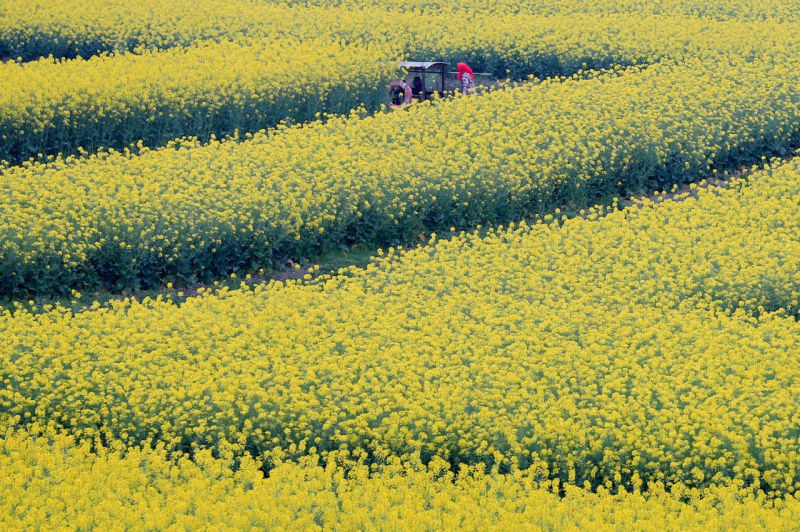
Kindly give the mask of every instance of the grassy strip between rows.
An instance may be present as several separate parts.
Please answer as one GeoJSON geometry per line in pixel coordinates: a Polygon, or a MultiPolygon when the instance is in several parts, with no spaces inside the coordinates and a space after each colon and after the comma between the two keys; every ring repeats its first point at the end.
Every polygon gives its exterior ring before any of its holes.
{"type": "Polygon", "coordinates": [[[62,435],[34,438],[22,431],[5,433],[0,442],[0,525],[5,529],[35,528],[68,530],[133,528],[150,530],[181,529],[237,530],[257,528],[307,530],[444,530],[620,530],[793,530],[800,519],[800,503],[794,498],[769,503],[731,489],[714,489],[702,493],[689,490],[667,494],[662,490],[644,495],[623,492],[594,494],[569,486],[559,498],[559,486],[541,485],[526,478],[463,472],[456,479],[439,466],[387,466],[378,473],[360,465],[348,471],[289,463],[273,470],[265,479],[254,462],[245,459],[234,474],[229,463],[200,452],[193,461],[171,459],[162,450],[137,449],[122,453],[90,448],[62,435]]]}
{"type": "Polygon", "coordinates": [[[167,51],[96,57],[86,61],[76,60],[60,62],[45,60],[29,63],[0,65],[0,160],[20,161],[36,155],[74,152],[78,148],[93,151],[100,147],[120,149],[137,142],[149,146],[160,145],[179,136],[190,135],[203,139],[273,126],[284,120],[299,122],[315,119],[322,113],[343,113],[359,106],[372,110],[378,109],[386,99],[386,86],[396,74],[396,60],[392,60],[387,46],[348,46],[326,40],[298,41],[283,39],[279,41],[263,41],[246,45],[232,42],[202,45],[188,49],[174,48],[167,51]]]}
{"type": "Polygon", "coordinates": [[[591,79],[559,80],[414,108],[408,112],[351,117],[258,134],[244,142],[216,142],[150,151],[136,157],[106,152],[86,160],[67,160],[9,168],[0,175],[0,189],[5,200],[0,207],[0,286],[6,295],[49,294],[102,285],[113,291],[159,286],[165,279],[185,284],[284,263],[288,257],[306,257],[361,242],[387,243],[409,241],[422,232],[518,219],[562,205],[578,208],[631,191],[662,189],[674,183],[697,180],[718,169],[736,167],[765,153],[783,153],[798,143],[800,116],[800,74],[795,65],[721,58],[716,63],[693,62],[604,75],[591,79]]]}
{"type": "Polygon", "coordinates": [[[117,449],[146,445],[195,455],[204,448],[239,461],[249,455],[267,472],[287,460],[306,459],[332,467],[346,458],[372,467],[416,460],[455,472],[466,466],[599,491],[721,487],[781,499],[800,490],[797,402],[800,398],[800,367],[795,359],[799,338],[800,279],[797,272],[800,184],[798,163],[791,163],[719,191],[705,190],[683,201],[644,205],[605,214],[596,211],[556,224],[521,225],[482,237],[468,234],[387,259],[346,276],[321,277],[309,283],[273,283],[189,299],[179,307],[165,301],[112,302],[110,307],[75,314],[62,308],[35,315],[22,311],[0,316],[0,426],[63,431],[117,449]]]}

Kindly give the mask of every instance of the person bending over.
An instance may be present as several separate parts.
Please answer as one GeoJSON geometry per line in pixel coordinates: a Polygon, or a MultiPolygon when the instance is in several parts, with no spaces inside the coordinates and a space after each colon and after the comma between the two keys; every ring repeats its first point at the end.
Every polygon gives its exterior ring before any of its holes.
{"type": "Polygon", "coordinates": [[[457,63],[458,73],[458,78],[460,82],[462,94],[467,95],[475,93],[475,80],[473,70],[465,63],[461,62],[457,63]]]}

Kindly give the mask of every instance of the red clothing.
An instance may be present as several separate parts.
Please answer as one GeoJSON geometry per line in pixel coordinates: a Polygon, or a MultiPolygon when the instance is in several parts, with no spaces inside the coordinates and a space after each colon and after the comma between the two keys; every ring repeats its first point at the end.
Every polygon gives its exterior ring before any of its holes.
{"type": "Polygon", "coordinates": [[[465,63],[457,63],[458,73],[458,78],[461,84],[461,92],[466,95],[474,93],[475,87],[474,74],[471,68],[465,63]]]}
{"type": "Polygon", "coordinates": [[[458,75],[459,80],[463,79],[464,73],[468,73],[473,82],[475,78],[472,69],[465,63],[461,62],[457,63],[458,75]]]}

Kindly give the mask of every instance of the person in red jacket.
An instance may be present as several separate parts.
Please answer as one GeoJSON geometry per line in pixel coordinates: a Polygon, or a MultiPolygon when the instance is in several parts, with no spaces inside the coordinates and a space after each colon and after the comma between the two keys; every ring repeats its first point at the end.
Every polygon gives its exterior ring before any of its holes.
{"type": "Polygon", "coordinates": [[[475,86],[476,88],[474,74],[471,68],[466,63],[461,62],[457,63],[458,73],[458,77],[461,87],[461,92],[466,95],[475,93],[475,86]]]}

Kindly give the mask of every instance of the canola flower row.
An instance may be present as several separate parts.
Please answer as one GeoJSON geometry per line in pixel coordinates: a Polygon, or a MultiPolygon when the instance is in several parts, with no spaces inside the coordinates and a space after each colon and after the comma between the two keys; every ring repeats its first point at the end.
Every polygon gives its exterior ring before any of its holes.
{"type": "Polygon", "coordinates": [[[422,18],[413,13],[396,17],[392,16],[367,30],[343,27],[336,32],[344,38],[354,33],[371,42],[381,40],[380,30],[391,27],[392,45],[402,46],[406,56],[412,58],[436,58],[451,62],[466,61],[478,70],[518,79],[530,75],[545,77],[569,75],[581,69],[603,69],[611,66],[652,64],[664,61],[705,60],[713,61],[727,55],[754,60],[770,60],[779,63],[793,57],[798,42],[797,25],[780,20],[767,20],[756,23],[738,20],[716,21],[703,18],[614,14],[539,15],[498,13],[469,15],[464,18],[446,14],[422,18]]]}
{"type": "Polygon", "coordinates": [[[5,200],[0,206],[0,288],[5,294],[52,293],[101,285],[113,290],[156,285],[169,278],[190,283],[236,271],[257,269],[356,242],[410,241],[423,231],[514,219],[566,205],[579,208],[606,197],[697,180],[715,171],[759,158],[764,152],[783,153],[798,142],[800,109],[800,72],[792,62],[777,65],[722,58],[714,65],[699,62],[609,73],[589,79],[558,80],[413,108],[409,112],[347,117],[256,134],[244,142],[191,143],[132,156],[108,151],[84,160],[69,159],[9,168],[0,173],[0,191],[5,200]]]}
{"type": "Polygon", "coordinates": [[[239,44],[229,42],[157,52],[126,53],[72,61],[41,60],[32,63],[0,65],[0,158],[16,163],[43,155],[92,151],[99,147],[120,149],[138,141],[153,148],[185,134],[207,139],[212,135],[250,132],[272,126],[284,118],[302,122],[320,113],[342,112],[362,106],[373,111],[388,100],[385,88],[389,78],[399,75],[389,65],[400,56],[463,61],[501,77],[555,76],[619,65],[648,64],[667,59],[724,54],[781,61],[785,52],[800,45],[795,33],[769,25],[755,29],[737,23],[718,27],[707,21],[680,21],[658,17],[643,21],[625,17],[579,20],[563,17],[486,16],[467,22],[483,29],[464,34],[456,29],[443,33],[439,27],[454,23],[451,17],[395,17],[385,13],[373,19],[365,13],[326,25],[335,10],[314,10],[308,17],[273,20],[271,41],[256,40],[252,33],[239,44]],[[741,37],[733,42],[725,37],[732,33],[741,37]],[[386,35],[400,36],[387,42],[386,35]]]}
{"type": "MultiPolygon", "coordinates": [[[[499,77],[524,78],[569,75],[582,70],[695,58],[714,58],[725,54],[780,63],[799,45],[796,28],[781,22],[753,24],[655,16],[644,19],[625,14],[605,17],[478,14],[463,20],[447,13],[423,18],[413,12],[399,13],[372,10],[347,12],[334,8],[303,8],[302,13],[290,13],[287,6],[249,5],[274,11],[264,14],[240,12],[250,32],[243,36],[232,30],[216,39],[238,38],[242,43],[201,44],[198,48],[108,56],[82,61],[41,60],[31,65],[0,67],[6,96],[0,102],[0,158],[19,163],[31,157],[60,153],[69,154],[102,147],[119,149],[140,140],[147,146],[157,146],[182,135],[210,136],[253,131],[273,125],[282,118],[306,120],[317,112],[342,112],[363,105],[372,111],[386,101],[384,77],[396,75],[385,66],[398,57],[463,61],[499,77]],[[304,43],[288,61],[286,50],[294,51],[298,40],[304,43]],[[308,100],[297,93],[302,87],[312,93],[308,100]],[[361,57],[364,42],[374,43],[361,57]],[[269,33],[269,44],[257,37],[269,33]],[[459,29],[464,25],[472,28],[468,33],[459,29]],[[294,63],[300,57],[301,69],[294,63]]],[[[214,17],[195,19],[203,28],[214,17]]],[[[155,46],[165,46],[162,39],[155,39],[155,46]]],[[[191,39],[177,39],[172,46],[191,39]]]]}
{"type": "Polygon", "coordinates": [[[8,9],[4,19],[0,17],[0,56],[28,60],[44,56],[64,57],[89,56],[99,53],[187,46],[207,40],[299,39],[328,39],[350,43],[388,43],[396,53],[415,60],[467,61],[478,70],[519,77],[534,73],[540,77],[571,73],[568,69],[585,62],[592,68],[614,64],[650,63],[664,58],[713,57],[725,52],[745,56],[773,51],[790,54],[798,40],[796,24],[785,18],[758,20],[714,20],[708,18],[655,13],[595,12],[576,13],[551,11],[546,14],[508,10],[485,12],[445,12],[422,15],[416,10],[395,10],[384,7],[349,8],[324,6],[296,7],[247,2],[201,2],[185,9],[173,2],[155,2],[145,11],[138,3],[121,0],[117,10],[109,10],[106,2],[91,1],[36,4],[33,8],[28,1],[8,9]]]}
{"type": "MultiPolygon", "coordinates": [[[[760,20],[768,18],[776,18],[784,20],[798,20],[797,4],[790,0],[768,0],[756,2],[737,0],[667,0],[655,3],[644,0],[594,0],[579,2],[572,2],[568,0],[534,0],[530,1],[510,0],[461,0],[457,3],[440,0],[337,0],[337,6],[353,9],[362,9],[374,6],[421,13],[454,12],[499,12],[549,14],[598,14],[619,13],[643,16],[658,14],[673,16],[685,16],[706,17],[717,20],[743,19],[748,20],[760,20]]],[[[293,6],[317,6],[330,4],[325,0],[267,0],[274,3],[287,4],[293,6]]]]}
{"type": "Polygon", "coordinates": [[[61,428],[84,441],[99,441],[119,450],[145,444],[171,451],[212,450],[220,456],[253,457],[267,470],[291,459],[333,466],[348,458],[372,466],[417,460],[456,472],[465,466],[596,490],[650,491],[656,486],[704,489],[716,486],[772,498],[796,494],[800,486],[799,422],[800,370],[795,355],[800,345],[798,255],[800,163],[794,162],[720,190],[693,190],[674,201],[643,204],[604,214],[596,210],[556,223],[521,224],[485,235],[465,234],[399,255],[395,250],[365,270],[352,269],[313,281],[263,284],[191,298],[179,306],[163,301],[118,301],[77,314],[58,308],[36,315],[22,310],[0,316],[0,427],[28,427],[35,432],[61,428]]]}
{"type": "Polygon", "coordinates": [[[77,147],[91,151],[101,147],[120,149],[137,142],[150,146],[162,144],[177,137],[192,135],[202,139],[271,127],[284,120],[301,122],[318,117],[320,113],[343,113],[359,105],[375,110],[384,103],[387,83],[395,76],[396,65],[387,48],[373,45],[345,45],[325,40],[282,40],[266,40],[247,45],[233,42],[205,44],[190,48],[173,48],[166,51],[101,56],[86,60],[55,61],[48,59],[19,64],[12,62],[0,66],[0,160],[18,161],[44,154],[74,153],[77,147]]]}
{"type": "MultiPolygon", "coordinates": [[[[798,22],[796,5],[785,0],[772,0],[756,4],[726,1],[678,0],[655,4],[638,0],[623,2],[575,2],[463,1],[437,6],[435,2],[412,0],[391,3],[357,1],[330,6],[330,2],[300,3],[205,0],[197,2],[156,0],[149,2],[146,8],[132,0],[67,0],[60,2],[41,0],[0,0],[0,57],[20,57],[26,61],[41,56],[69,57],[94,55],[100,51],[134,50],[138,47],[159,48],[184,46],[208,39],[230,39],[290,36],[294,38],[334,34],[339,38],[390,39],[395,43],[417,43],[456,37],[463,39],[477,32],[475,43],[485,42],[487,35],[499,35],[502,27],[494,26],[493,21],[512,16],[519,22],[513,34],[536,32],[537,25],[554,26],[555,20],[575,31],[584,26],[593,27],[609,16],[627,18],[630,24],[618,23],[611,43],[628,40],[620,36],[639,32],[637,22],[661,18],[659,27],[703,24],[723,28],[730,23],[741,23],[744,32],[728,31],[724,40],[717,40],[716,47],[731,41],[748,41],[749,27],[780,22],[798,22]]],[[[786,25],[783,32],[796,34],[796,29],[786,25]]]]}
{"type": "Polygon", "coordinates": [[[770,502],[727,489],[665,493],[662,488],[643,495],[638,493],[596,494],[567,486],[560,497],[557,486],[541,486],[526,477],[490,475],[475,471],[455,477],[434,464],[429,467],[392,465],[377,471],[356,465],[346,473],[340,468],[321,468],[303,464],[285,464],[273,469],[266,479],[254,461],[246,458],[234,473],[228,460],[215,459],[202,450],[191,459],[171,457],[161,450],[135,448],[124,452],[95,449],[63,435],[34,437],[22,431],[8,431],[0,440],[0,526],[7,530],[28,528],[65,530],[137,528],[150,530],[183,529],[241,530],[254,528],[318,530],[332,529],[343,530],[377,529],[388,530],[540,530],[544,529],[641,530],[793,530],[800,519],[800,503],[794,498],[770,502]]]}
{"type": "Polygon", "coordinates": [[[577,32],[569,43],[558,35],[541,38],[548,31],[536,24],[537,31],[515,45],[502,35],[514,35],[520,21],[492,19],[493,39],[473,49],[458,33],[456,39],[430,39],[436,20],[416,25],[413,33],[400,21],[383,14],[384,21],[372,20],[365,14],[339,22],[337,27],[320,29],[335,11],[314,12],[315,19],[291,17],[283,11],[281,19],[261,20],[271,32],[271,41],[254,40],[253,33],[240,43],[208,43],[195,47],[95,57],[88,60],[58,61],[51,58],[31,63],[0,65],[0,158],[16,163],[44,155],[71,154],[103,147],[120,149],[141,140],[145,146],[158,146],[184,134],[204,138],[267,128],[286,118],[301,122],[313,118],[316,113],[344,112],[361,106],[373,111],[387,101],[385,85],[399,72],[389,66],[401,56],[394,57],[397,42],[385,42],[386,32],[401,35],[411,43],[424,42],[408,55],[470,61],[479,69],[489,69],[503,76],[570,74],[582,69],[645,61],[643,53],[617,54],[608,51],[609,37],[591,40],[585,31],[577,32]],[[368,42],[385,44],[364,47],[362,37],[368,42]],[[335,44],[340,39],[356,44],[335,44]],[[300,43],[293,35],[303,35],[300,43]]]}
{"type": "Polygon", "coordinates": [[[257,38],[272,37],[268,28],[281,27],[287,19],[304,14],[302,10],[266,5],[262,2],[213,0],[155,0],[144,5],[134,0],[100,0],[53,2],[42,0],[1,0],[0,5],[0,57],[10,57],[28,60],[43,56],[65,57],[88,56],[103,51],[131,51],[140,47],[160,49],[176,46],[185,46],[209,39],[229,39],[250,35],[257,38]]]}

